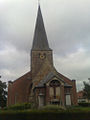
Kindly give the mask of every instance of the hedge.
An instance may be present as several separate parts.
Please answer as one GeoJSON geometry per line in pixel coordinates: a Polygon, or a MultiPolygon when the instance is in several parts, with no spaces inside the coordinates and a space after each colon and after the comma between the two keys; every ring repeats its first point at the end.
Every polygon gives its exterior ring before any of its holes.
{"type": "Polygon", "coordinates": [[[31,109],[32,105],[31,103],[24,103],[20,104],[17,104],[4,108],[4,110],[22,110],[31,109]]]}
{"type": "Polygon", "coordinates": [[[0,114],[0,120],[90,120],[90,112],[85,112],[87,113],[83,112],[79,113],[71,112],[60,112],[62,113],[56,112],[26,112],[28,113],[20,112],[22,113],[19,112],[17,113],[4,113],[0,114]]]}
{"type": "Polygon", "coordinates": [[[82,102],[83,103],[78,103],[79,106],[86,107],[90,107],[90,103],[86,103],[82,102]]]}
{"type": "Polygon", "coordinates": [[[19,104],[11,106],[7,108],[5,109],[7,110],[0,110],[0,120],[90,120],[90,107],[82,107],[76,106],[76,107],[74,106],[66,108],[65,108],[58,106],[51,106],[53,105],[46,106],[40,109],[32,109],[32,104],[29,104],[25,103],[23,104],[19,104]]]}

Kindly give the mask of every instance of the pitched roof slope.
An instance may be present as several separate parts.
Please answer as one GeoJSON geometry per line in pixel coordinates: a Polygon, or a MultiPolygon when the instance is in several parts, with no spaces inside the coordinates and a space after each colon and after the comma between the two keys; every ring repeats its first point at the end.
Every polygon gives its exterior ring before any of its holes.
{"type": "Polygon", "coordinates": [[[58,72],[58,75],[67,83],[71,85],[72,85],[72,80],[71,80],[65,76],[58,72]]]}
{"type": "Polygon", "coordinates": [[[15,83],[18,81],[24,81],[22,80],[26,79],[30,80],[31,78],[31,71],[30,71],[26,73],[14,81],[12,82],[15,83]]]}
{"type": "Polygon", "coordinates": [[[48,82],[48,81],[54,77],[57,77],[59,79],[63,82],[64,82],[64,86],[67,87],[72,87],[72,85],[70,84],[71,80],[70,81],[67,77],[66,79],[69,81],[69,82],[67,82],[65,80],[65,76],[64,79],[60,76],[60,73],[59,75],[54,73],[53,71],[51,72],[49,72],[47,76],[45,76],[43,80],[42,79],[36,87],[44,87],[44,84],[48,82]]]}

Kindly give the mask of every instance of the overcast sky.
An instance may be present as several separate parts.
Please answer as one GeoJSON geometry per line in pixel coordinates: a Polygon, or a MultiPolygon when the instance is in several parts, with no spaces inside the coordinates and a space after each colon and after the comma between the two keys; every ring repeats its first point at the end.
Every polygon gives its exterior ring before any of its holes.
{"type": "MultiPolygon", "coordinates": [[[[66,76],[71,79],[76,79],[77,85],[77,89],[80,90],[83,88],[83,81],[87,81],[90,76],[90,0],[41,0],[40,3],[46,31],[48,39],[50,46],[53,50],[54,56],[54,64],[58,71],[66,76]]],[[[35,25],[37,13],[38,5],[38,0],[0,0],[0,75],[2,76],[2,80],[5,81],[14,80],[16,79],[30,70],[30,52],[32,44],[35,25]]]]}

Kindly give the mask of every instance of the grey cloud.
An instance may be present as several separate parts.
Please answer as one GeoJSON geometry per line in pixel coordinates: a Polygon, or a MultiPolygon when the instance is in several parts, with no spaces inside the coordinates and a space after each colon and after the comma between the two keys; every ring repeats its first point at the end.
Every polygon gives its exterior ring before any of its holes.
{"type": "MultiPolygon", "coordinates": [[[[45,0],[41,1],[41,7],[45,25],[46,30],[50,46],[54,51],[54,57],[55,61],[54,62],[57,69],[64,74],[72,79],[75,78],[77,79],[77,86],[80,86],[81,82],[89,77],[90,65],[88,61],[89,61],[90,57],[89,52],[90,54],[90,46],[89,48],[90,40],[90,0],[48,0],[45,0]],[[78,55],[77,51],[78,51],[80,47],[86,51],[78,55]],[[72,54],[74,55],[73,59],[69,56],[72,54]],[[78,58],[77,63],[75,62],[77,56],[78,58]],[[75,68],[75,65],[72,64],[77,64],[75,68]],[[83,68],[80,67],[83,66],[83,68]],[[82,61],[84,60],[85,62],[82,61]]],[[[30,53],[30,49],[31,49],[34,31],[36,18],[37,10],[37,5],[38,1],[34,0],[3,0],[0,5],[0,59],[0,73],[2,74],[3,78],[8,80],[11,79],[16,79],[20,75],[24,73],[29,70],[30,58],[29,59],[30,53]]]]}

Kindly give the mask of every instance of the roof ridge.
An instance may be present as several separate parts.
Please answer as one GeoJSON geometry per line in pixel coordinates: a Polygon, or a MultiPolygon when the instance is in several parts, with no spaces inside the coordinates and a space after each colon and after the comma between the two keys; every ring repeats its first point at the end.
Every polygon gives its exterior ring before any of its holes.
{"type": "Polygon", "coordinates": [[[24,77],[28,74],[29,74],[29,72],[31,77],[31,71],[30,71],[26,73],[20,77],[13,81],[14,82],[15,82],[20,79],[24,77]]]}

